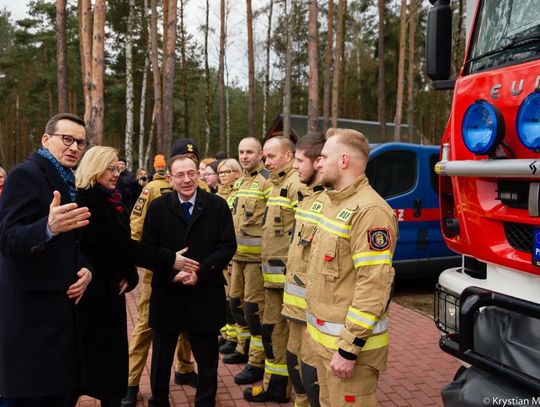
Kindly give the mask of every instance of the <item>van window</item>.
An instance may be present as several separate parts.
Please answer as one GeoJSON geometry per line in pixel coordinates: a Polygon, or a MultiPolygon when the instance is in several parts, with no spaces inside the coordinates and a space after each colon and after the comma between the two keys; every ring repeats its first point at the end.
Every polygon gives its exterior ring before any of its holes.
{"type": "Polygon", "coordinates": [[[369,160],[366,170],[366,174],[372,187],[385,199],[407,192],[413,189],[416,184],[417,176],[417,162],[416,153],[409,151],[387,151],[369,160]]]}
{"type": "Polygon", "coordinates": [[[435,165],[439,160],[439,153],[430,155],[429,161],[430,171],[430,183],[432,188],[434,192],[438,195],[438,188],[439,186],[437,173],[436,175],[435,170],[435,165]]]}

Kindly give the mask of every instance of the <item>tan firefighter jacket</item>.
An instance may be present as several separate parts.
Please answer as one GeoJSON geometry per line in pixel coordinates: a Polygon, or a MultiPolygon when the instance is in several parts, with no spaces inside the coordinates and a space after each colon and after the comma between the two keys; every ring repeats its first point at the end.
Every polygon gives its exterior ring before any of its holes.
{"type": "Polygon", "coordinates": [[[262,221],[267,197],[270,190],[270,184],[268,183],[269,173],[264,167],[263,162],[260,165],[249,173],[244,171],[243,177],[237,180],[233,186],[234,192],[233,191],[234,198],[232,201],[232,211],[237,242],[237,251],[232,260],[251,262],[261,262],[261,235],[262,221]]]}
{"type": "Polygon", "coordinates": [[[133,240],[141,241],[144,221],[150,202],[162,195],[174,191],[166,176],[158,173],[155,173],[153,180],[145,186],[135,204],[130,217],[131,237],[133,240]]]}
{"type": "Polygon", "coordinates": [[[298,190],[303,188],[296,172],[292,167],[293,160],[274,172],[270,177],[272,188],[269,194],[263,221],[262,250],[262,269],[265,288],[283,288],[285,281],[286,264],[290,240],[293,231],[295,210],[298,202],[297,197],[298,190]]]}
{"type": "Polygon", "coordinates": [[[235,199],[235,193],[234,195],[235,190],[233,189],[235,182],[234,180],[233,182],[223,185],[219,185],[217,195],[221,197],[225,200],[226,200],[230,209],[232,210],[234,201],[235,199]]]}
{"type": "Polygon", "coordinates": [[[317,205],[312,205],[319,199],[319,195],[324,192],[324,187],[319,184],[306,186],[298,192],[298,205],[296,209],[294,233],[291,240],[288,253],[286,279],[284,289],[283,306],[282,315],[288,318],[296,321],[305,323],[306,319],[306,300],[305,300],[307,276],[307,269],[312,240],[320,217],[320,212],[317,205]]]}
{"type": "Polygon", "coordinates": [[[312,205],[320,209],[320,218],[313,242],[308,266],[307,293],[307,330],[316,346],[314,351],[329,360],[338,348],[357,356],[357,363],[367,364],[379,370],[386,369],[388,344],[387,311],[394,275],[392,259],[397,237],[397,223],[392,209],[370,186],[366,177],[362,175],[351,185],[340,191],[327,191],[312,205]]]}

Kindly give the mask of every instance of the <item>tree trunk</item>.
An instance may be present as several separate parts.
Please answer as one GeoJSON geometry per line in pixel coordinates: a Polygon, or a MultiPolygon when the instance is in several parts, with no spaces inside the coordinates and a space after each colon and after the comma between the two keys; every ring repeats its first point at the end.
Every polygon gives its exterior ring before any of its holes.
{"type": "Polygon", "coordinates": [[[150,54],[151,50],[147,27],[147,17],[148,4],[147,0],[144,0],[143,12],[142,13],[143,35],[146,44],[145,61],[142,81],[141,92],[139,122],[138,156],[138,167],[143,168],[141,167],[147,168],[144,159],[145,114],[146,104],[146,95],[148,76],[148,72],[150,61],[150,54]]]}
{"type": "Polygon", "coordinates": [[[407,113],[408,135],[409,141],[413,141],[414,133],[414,101],[415,97],[414,92],[415,87],[414,84],[415,62],[415,36],[417,16],[417,0],[411,0],[410,6],[409,37],[408,59],[407,100],[407,113]]]}
{"type": "Polygon", "coordinates": [[[170,156],[172,144],[174,102],[173,98],[174,82],[174,71],[175,57],[176,35],[177,11],[177,0],[164,0],[164,4],[167,3],[167,12],[166,37],[166,41],[163,45],[163,112],[162,138],[158,140],[158,148],[166,157],[170,156]]]}
{"type": "Polygon", "coordinates": [[[186,55],[186,31],[184,23],[184,5],[187,0],[180,0],[180,14],[179,18],[180,22],[180,35],[181,57],[181,92],[183,104],[184,128],[184,136],[189,138],[189,110],[188,87],[188,63],[186,55]]]}
{"type": "Polygon", "coordinates": [[[69,100],[68,96],[67,53],[66,17],[66,0],[56,0],[56,40],[57,48],[56,52],[57,56],[57,76],[58,98],[58,112],[69,112],[68,102],[69,100]]]}
{"type": "Polygon", "coordinates": [[[209,151],[210,145],[211,127],[211,108],[212,102],[211,93],[211,89],[210,72],[208,56],[208,44],[209,22],[209,8],[210,10],[209,0],[206,0],[205,18],[204,35],[204,50],[205,72],[206,97],[205,100],[205,143],[204,154],[207,155],[209,151]]]}
{"type": "Polygon", "coordinates": [[[378,24],[378,36],[379,34],[378,43],[378,118],[380,126],[380,142],[386,141],[386,124],[385,95],[385,69],[384,58],[385,54],[384,31],[385,31],[384,22],[385,9],[384,0],[377,0],[378,2],[379,19],[378,24]]]}
{"type": "Polygon", "coordinates": [[[319,109],[318,68],[318,9],[317,0],[308,0],[308,48],[309,70],[309,91],[308,114],[308,123],[307,128],[308,132],[313,132],[317,131],[318,123],[319,109]]]}
{"type": "Polygon", "coordinates": [[[283,98],[283,136],[289,138],[290,136],[290,127],[291,93],[291,84],[292,62],[292,34],[293,12],[296,0],[284,0],[284,13],[287,17],[288,22],[287,25],[287,46],[285,60],[285,72],[283,98]]]}
{"type": "Polygon", "coordinates": [[[220,39],[219,62],[219,139],[219,149],[224,151],[226,138],[226,112],[225,89],[224,70],[226,33],[226,13],[225,0],[220,0],[220,39]]]}
{"type": "MultiPolygon", "coordinates": [[[[93,26],[92,19],[91,0],[78,0],[79,27],[80,49],[81,68],[84,99],[84,121],[88,124],[90,119],[92,106],[91,102],[92,76],[92,24],[93,26]]],[[[96,137],[90,133],[91,129],[87,128],[87,137],[89,140],[96,137]]]]}
{"type": "MultiPolygon", "coordinates": [[[[157,11],[157,0],[151,0],[151,55],[153,79],[154,96],[153,119],[153,124],[155,121],[156,134],[156,138],[158,141],[158,151],[163,154],[163,150],[161,150],[160,140],[162,140],[163,129],[162,127],[163,123],[162,118],[162,102],[161,79],[158,58],[158,39],[157,22],[158,18],[157,11]]],[[[149,139],[153,136],[149,135],[149,139]]]]}
{"type": "Polygon", "coordinates": [[[270,82],[270,54],[272,35],[272,26],[273,4],[273,0],[270,0],[268,14],[268,21],[267,34],[265,48],[265,69],[264,73],[265,75],[264,85],[263,102],[262,135],[264,135],[266,131],[268,103],[270,82]]]}
{"type": "MultiPolygon", "coordinates": [[[[228,157],[230,157],[230,116],[229,95],[229,89],[228,85],[229,83],[228,70],[227,73],[227,79],[225,89],[226,111],[226,152],[228,157]]],[[[225,64],[225,69],[227,66],[225,62],[225,64]]]]}
{"type": "Polygon", "coordinates": [[[90,119],[88,127],[92,129],[90,133],[93,137],[89,143],[100,145],[103,143],[104,119],[104,90],[103,86],[104,72],[104,45],[106,4],[106,0],[96,0],[94,5],[93,28],[92,62],[91,101],[92,106],[90,119]]]}
{"type": "Polygon", "coordinates": [[[132,147],[133,139],[134,117],[134,94],[133,71],[133,54],[132,50],[134,17],[135,0],[129,0],[129,11],[127,27],[126,44],[126,117],[125,140],[125,151],[126,165],[129,170],[132,171],[132,147]]]}
{"type": "Polygon", "coordinates": [[[246,0],[246,4],[247,12],[246,16],[247,22],[248,62],[248,136],[255,137],[255,75],[254,54],[253,31],[253,21],[251,0],[246,0]]]}
{"type": "Polygon", "coordinates": [[[325,65],[323,83],[324,81],[323,100],[323,131],[326,131],[329,126],[330,128],[330,115],[331,93],[331,78],[333,54],[333,41],[334,19],[334,9],[333,0],[328,0],[328,15],[325,58],[325,65]]]}
{"type": "Polygon", "coordinates": [[[394,141],[400,141],[401,137],[402,107],[403,108],[404,81],[405,61],[406,46],[407,24],[407,15],[406,11],[407,5],[407,0],[401,0],[400,27],[399,52],[398,67],[397,89],[396,96],[396,107],[394,121],[395,126],[394,133],[394,141]]]}
{"type": "Polygon", "coordinates": [[[337,128],[337,120],[340,114],[339,109],[339,87],[341,79],[342,52],[343,44],[344,22],[344,15],[346,0],[339,0],[337,28],[336,49],[334,63],[334,67],[332,89],[332,126],[337,128]]]}

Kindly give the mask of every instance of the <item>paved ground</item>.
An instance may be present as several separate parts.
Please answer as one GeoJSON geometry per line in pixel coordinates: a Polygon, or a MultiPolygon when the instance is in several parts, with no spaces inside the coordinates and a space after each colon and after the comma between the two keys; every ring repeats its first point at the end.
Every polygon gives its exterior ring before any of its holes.
{"type": "MultiPolygon", "coordinates": [[[[396,303],[391,303],[389,331],[390,339],[390,352],[388,370],[382,374],[379,382],[378,395],[382,407],[406,407],[441,406],[440,389],[450,381],[458,367],[458,363],[438,348],[438,333],[431,319],[413,310],[404,307],[396,303]]],[[[232,378],[241,370],[241,366],[224,365],[220,361],[219,372],[218,407],[229,407],[260,406],[260,404],[249,403],[243,400],[243,389],[249,386],[237,386],[232,378]]],[[[195,389],[188,386],[179,386],[171,382],[171,406],[180,407],[194,406],[195,389]]],[[[147,406],[150,395],[149,374],[149,364],[148,362],[141,381],[141,391],[143,399],[138,403],[138,407],[147,406]]],[[[138,293],[134,292],[127,295],[129,331],[133,327],[137,314],[135,303],[138,293]]],[[[99,403],[85,396],[79,403],[79,407],[98,407],[99,403]]],[[[267,403],[266,406],[279,406],[275,403],[267,403]]],[[[281,405],[292,407],[293,402],[281,405]]]]}

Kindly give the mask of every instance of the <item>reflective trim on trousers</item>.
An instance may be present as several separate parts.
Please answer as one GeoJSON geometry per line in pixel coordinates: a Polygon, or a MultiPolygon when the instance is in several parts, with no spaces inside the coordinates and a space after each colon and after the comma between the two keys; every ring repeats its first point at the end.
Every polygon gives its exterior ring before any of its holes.
{"type": "Polygon", "coordinates": [[[289,376],[288,374],[287,365],[285,364],[275,364],[271,363],[267,360],[265,360],[265,373],[272,375],[273,374],[283,376],[289,376]]]}

